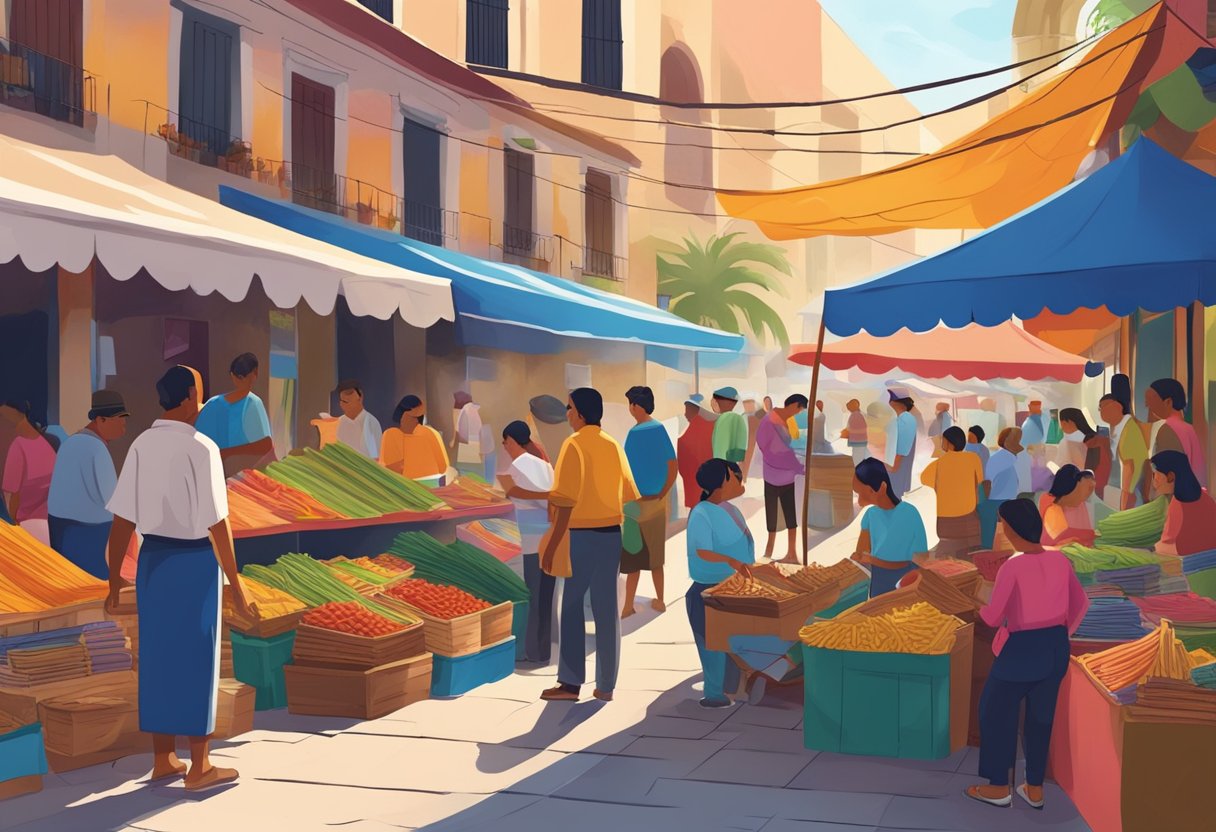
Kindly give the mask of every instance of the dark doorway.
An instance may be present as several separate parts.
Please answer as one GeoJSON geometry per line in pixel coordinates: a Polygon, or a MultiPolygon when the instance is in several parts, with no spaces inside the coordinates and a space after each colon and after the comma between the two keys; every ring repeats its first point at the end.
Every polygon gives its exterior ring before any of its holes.
{"type": "Polygon", "coordinates": [[[292,169],[293,199],[296,203],[320,210],[339,213],[335,174],[335,89],[300,75],[292,73],[292,169]]]}
{"type": "Polygon", "coordinates": [[[504,253],[524,258],[536,257],[534,250],[533,208],[534,202],[534,159],[532,155],[507,148],[504,152],[505,180],[504,196],[505,200],[503,243],[504,253]]]}
{"type": "Polygon", "coordinates": [[[0,380],[0,401],[7,400],[30,403],[32,419],[46,425],[48,420],[50,366],[47,347],[49,336],[49,315],[42,311],[33,311],[24,314],[0,316],[0,380]]]}
{"type": "Polygon", "coordinates": [[[13,56],[24,59],[34,95],[34,110],[40,114],[59,120],[79,125],[83,123],[84,107],[82,0],[12,0],[8,33],[13,45],[13,56]]]}
{"type": "MultiPolygon", "coordinates": [[[[386,428],[390,426],[390,418],[397,403],[406,392],[394,389],[396,375],[393,319],[381,321],[372,317],[359,317],[352,314],[344,299],[339,296],[336,311],[337,365],[339,380],[356,379],[361,383],[364,394],[364,405],[386,428]]],[[[331,396],[331,414],[339,415],[336,398],[331,396]]],[[[421,397],[426,391],[417,391],[421,397]]]]}
{"type": "Polygon", "coordinates": [[[405,235],[436,246],[443,245],[443,215],[441,191],[441,132],[434,127],[406,118],[403,127],[403,163],[404,181],[403,186],[404,208],[402,215],[405,235]]]}
{"type": "Polygon", "coordinates": [[[162,356],[164,363],[164,369],[178,365],[185,365],[198,371],[203,381],[203,401],[213,394],[209,380],[210,355],[209,350],[209,323],[204,321],[170,318],[165,318],[162,345],[162,356]]]}

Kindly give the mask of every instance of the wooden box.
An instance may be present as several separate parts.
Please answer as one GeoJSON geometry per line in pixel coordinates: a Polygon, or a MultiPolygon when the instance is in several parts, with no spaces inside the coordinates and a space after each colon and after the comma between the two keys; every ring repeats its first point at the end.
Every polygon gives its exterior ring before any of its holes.
{"type": "Polygon", "coordinates": [[[405,602],[385,594],[375,596],[374,601],[390,608],[407,612],[422,620],[424,627],[425,649],[432,653],[452,657],[472,654],[478,652],[482,646],[482,620],[483,612],[472,613],[451,619],[441,619],[430,615],[405,602]]]}
{"type": "Polygon", "coordinates": [[[71,758],[101,752],[116,746],[124,746],[139,730],[138,705],[134,699],[111,696],[81,695],[50,699],[39,703],[40,720],[43,726],[45,744],[48,752],[71,758]]]}
{"type": "Polygon", "coordinates": [[[355,670],[289,665],[284,668],[287,687],[288,710],[292,714],[372,719],[386,715],[414,702],[429,698],[432,673],[432,655],[424,654],[367,670],[355,670]]]}
{"type": "Polygon", "coordinates": [[[401,631],[374,638],[338,632],[333,630],[302,624],[297,628],[292,654],[294,663],[316,667],[327,667],[366,670],[425,653],[426,642],[424,624],[418,623],[401,631]]]}
{"type": "Polygon", "coordinates": [[[707,608],[713,608],[724,612],[735,613],[759,617],[780,618],[802,615],[804,622],[812,613],[813,597],[786,579],[767,571],[757,570],[753,575],[755,579],[785,591],[795,593],[792,597],[780,599],[727,595],[718,593],[720,585],[705,591],[702,595],[707,608]]]}
{"type": "Polygon", "coordinates": [[[212,739],[230,739],[236,737],[253,729],[256,694],[256,690],[250,686],[232,679],[222,679],[219,684],[216,714],[215,729],[211,736],[212,739]]]}
{"type": "Polygon", "coordinates": [[[0,688],[0,711],[10,716],[18,723],[27,724],[39,721],[39,703],[50,699],[78,696],[110,696],[136,702],[138,694],[137,672],[124,670],[93,675],[70,680],[43,684],[33,688],[0,688]]]}
{"type": "Polygon", "coordinates": [[[482,645],[496,645],[512,635],[513,613],[513,606],[511,602],[507,601],[492,607],[482,612],[480,641],[482,645]]]}
{"type": "Polygon", "coordinates": [[[224,620],[227,627],[234,631],[257,638],[271,638],[297,628],[301,617],[305,611],[302,610],[285,615],[266,619],[260,619],[251,622],[232,615],[226,615],[224,620]]]}
{"type": "Polygon", "coordinates": [[[0,613],[0,637],[6,637],[36,633],[79,626],[84,624],[105,621],[104,600],[95,600],[33,613],[0,613]]]}

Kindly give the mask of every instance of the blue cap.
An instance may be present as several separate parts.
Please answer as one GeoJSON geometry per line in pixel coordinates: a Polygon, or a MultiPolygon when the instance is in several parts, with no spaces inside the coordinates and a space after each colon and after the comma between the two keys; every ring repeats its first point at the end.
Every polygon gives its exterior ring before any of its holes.
{"type": "Polygon", "coordinates": [[[695,393],[688,396],[685,401],[685,404],[691,404],[699,407],[703,406],[704,396],[698,393],[695,393]]]}
{"type": "Polygon", "coordinates": [[[713,394],[715,398],[720,398],[738,401],[739,397],[738,391],[733,386],[727,386],[715,390],[713,394]]]}

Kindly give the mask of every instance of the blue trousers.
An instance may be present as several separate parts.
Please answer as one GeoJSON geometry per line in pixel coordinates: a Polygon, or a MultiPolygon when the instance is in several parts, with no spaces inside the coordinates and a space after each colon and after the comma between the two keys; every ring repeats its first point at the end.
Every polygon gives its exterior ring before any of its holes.
{"type": "Polygon", "coordinates": [[[214,732],[219,672],[221,573],[210,540],[183,541],[148,535],[142,541],[136,579],[139,635],[139,725],[143,732],[196,737],[206,736],[214,732]]]}
{"type": "Polygon", "coordinates": [[[725,652],[710,650],[706,647],[706,611],[702,593],[706,590],[711,589],[714,585],[693,582],[685,596],[686,608],[703,671],[704,683],[704,699],[724,699],[726,689],[735,690],[738,686],[740,672],[736,664],[731,661],[725,652]]]}
{"type": "Polygon", "coordinates": [[[112,521],[94,524],[81,522],[50,516],[48,522],[51,548],[94,577],[106,581],[109,576],[107,556],[107,545],[112,521]]]}
{"type": "Polygon", "coordinates": [[[548,664],[551,656],[552,626],[556,578],[544,572],[540,567],[538,554],[523,554],[524,581],[530,591],[524,650],[524,655],[529,662],[540,662],[548,664]]]}
{"type": "Polygon", "coordinates": [[[596,671],[596,688],[604,692],[613,692],[617,680],[621,638],[620,615],[617,587],[622,543],[621,528],[617,526],[600,529],[575,529],[570,532],[571,576],[564,580],[561,614],[558,680],[561,684],[578,687],[586,682],[586,633],[584,613],[584,601],[589,592],[595,629],[596,671]]]}
{"type": "Polygon", "coordinates": [[[918,568],[914,562],[909,561],[903,568],[895,569],[890,569],[878,566],[871,566],[871,576],[869,588],[869,597],[872,598],[892,591],[897,588],[898,582],[908,573],[918,568]]]}
{"type": "Polygon", "coordinates": [[[999,509],[1005,500],[995,500],[983,498],[982,494],[977,507],[981,528],[981,545],[983,549],[989,550],[993,546],[999,519],[999,509]]]}
{"type": "Polygon", "coordinates": [[[1010,786],[1010,773],[1016,763],[1019,717],[1024,702],[1025,708],[1023,743],[1026,761],[1025,783],[1040,787],[1044,780],[1059,688],[1067,670],[1069,659],[1069,643],[1066,627],[1060,626],[1012,633],[995,661],[983,691],[980,703],[980,731],[981,735],[979,773],[995,786],[1010,786]]]}

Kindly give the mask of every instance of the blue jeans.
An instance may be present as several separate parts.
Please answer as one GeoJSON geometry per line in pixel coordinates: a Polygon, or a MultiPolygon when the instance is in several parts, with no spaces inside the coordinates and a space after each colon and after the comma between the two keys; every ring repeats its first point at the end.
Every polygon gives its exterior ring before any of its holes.
{"type": "Polygon", "coordinates": [[[998,526],[999,516],[999,508],[1006,501],[981,498],[977,506],[981,527],[981,545],[983,549],[990,550],[994,544],[995,534],[998,526]]]}
{"type": "Polygon", "coordinates": [[[595,626],[596,672],[596,688],[605,693],[614,691],[618,675],[621,634],[617,585],[622,544],[621,529],[617,526],[600,529],[575,529],[570,532],[571,577],[565,578],[561,610],[558,682],[564,685],[579,687],[586,682],[586,634],[583,604],[589,592],[595,626]]]}
{"type": "Polygon", "coordinates": [[[687,612],[703,671],[704,683],[703,696],[707,699],[725,699],[725,689],[728,685],[732,691],[737,688],[740,673],[738,668],[725,652],[706,649],[706,611],[702,593],[715,585],[693,582],[685,596],[687,612]]]}
{"type": "Polygon", "coordinates": [[[553,609],[556,578],[543,572],[540,567],[538,554],[523,554],[524,579],[530,593],[525,640],[524,655],[529,662],[541,662],[546,664],[550,661],[553,609]]]}

